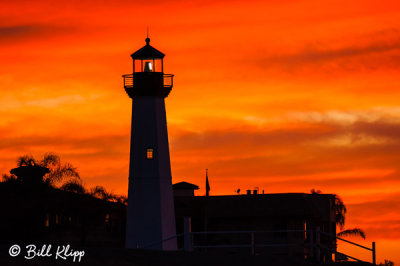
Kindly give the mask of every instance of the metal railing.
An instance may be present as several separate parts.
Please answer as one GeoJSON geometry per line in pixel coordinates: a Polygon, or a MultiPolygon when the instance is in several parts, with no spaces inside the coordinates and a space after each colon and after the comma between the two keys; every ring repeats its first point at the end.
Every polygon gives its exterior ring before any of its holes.
{"type": "MultiPolygon", "coordinates": [[[[375,242],[372,242],[372,247],[370,248],[356,243],[348,240],[343,239],[337,236],[333,236],[327,233],[323,232],[319,230],[319,227],[317,227],[317,232],[316,230],[317,235],[317,239],[318,238],[320,234],[327,236],[331,239],[339,240],[367,250],[372,252],[372,264],[375,265],[376,265],[376,247],[375,242]]],[[[346,254],[341,252],[334,251],[324,246],[319,244],[321,246],[318,248],[321,248],[329,251],[333,253],[337,256],[338,254],[351,259],[356,260],[354,261],[364,262],[364,261],[346,254]]]]}
{"type": "Polygon", "coordinates": [[[376,249],[375,242],[372,242],[372,248],[366,247],[361,245],[321,231],[318,225],[315,230],[285,230],[263,231],[218,231],[196,232],[191,232],[191,221],[190,217],[185,217],[184,222],[184,232],[145,246],[139,247],[144,249],[179,237],[183,237],[183,250],[189,252],[193,251],[193,249],[216,248],[250,248],[251,252],[251,255],[256,255],[256,248],[292,247],[294,246],[307,247],[309,248],[308,253],[309,257],[318,262],[321,260],[321,249],[327,251],[331,254],[339,254],[359,262],[366,262],[359,259],[330,248],[321,244],[321,235],[329,236],[329,240],[340,240],[367,250],[372,252],[372,264],[376,266],[376,249]],[[228,244],[210,245],[209,243],[202,245],[194,244],[194,235],[217,235],[219,234],[249,234],[250,238],[250,243],[244,244],[228,244]],[[272,234],[281,233],[300,233],[305,235],[301,242],[293,243],[289,243],[289,240],[285,243],[260,244],[256,244],[255,239],[255,234],[261,234],[263,233],[274,233],[272,234]],[[315,242],[314,239],[314,232],[315,234],[315,242]]]}
{"type": "Polygon", "coordinates": [[[309,249],[309,253],[310,257],[313,257],[315,245],[313,242],[313,235],[311,230],[284,230],[262,231],[247,230],[245,231],[218,231],[196,232],[191,232],[191,217],[184,217],[183,250],[188,252],[193,251],[193,249],[221,248],[249,248],[252,256],[256,255],[256,248],[276,248],[295,247],[297,246],[302,248],[307,246],[309,249]],[[198,244],[194,244],[194,236],[199,235],[223,235],[225,234],[243,235],[248,235],[250,240],[249,243],[221,244],[212,244],[208,241],[202,245],[198,244]],[[283,234],[287,236],[288,233],[292,233],[295,238],[297,233],[297,242],[293,243],[294,242],[289,243],[287,240],[283,243],[267,243],[260,244],[255,241],[256,237],[254,236],[257,234],[283,234]]]}
{"type": "Polygon", "coordinates": [[[173,76],[175,75],[169,74],[164,74],[163,77],[163,81],[164,87],[168,88],[172,88],[173,86],[173,76]]]}
{"type": "MultiPolygon", "coordinates": [[[[133,74],[126,74],[122,76],[124,80],[124,88],[134,88],[134,79],[133,74]]],[[[173,74],[163,74],[163,87],[166,88],[172,88],[173,86],[173,74]]]]}
{"type": "Polygon", "coordinates": [[[264,234],[271,233],[269,234],[284,233],[311,233],[311,231],[305,230],[277,230],[273,231],[219,231],[197,232],[191,232],[190,234],[191,236],[200,235],[207,235],[230,234],[249,234],[250,243],[246,244],[224,244],[212,245],[208,244],[204,245],[192,245],[191,247],[184,249],[190,251],[188,250],[199,248],[250,248],[251,254],[253,255],[257,254],[255,253],[256,248],[293,247],[298,246],[303,247],[308,246],[311,250],[314,246],[310,238],[307,243],[307,239],[303,239],[301,242],[293,243],[282,243],[260,244],[256,244],[255,237],[256,234],[264,234]]]}
{"type": "Polygon", "coordinates": [[[124,88],[133,88],[134,82],[133,78],[133,74],[127,74],[122,76],[124,79],[124,88]]]}

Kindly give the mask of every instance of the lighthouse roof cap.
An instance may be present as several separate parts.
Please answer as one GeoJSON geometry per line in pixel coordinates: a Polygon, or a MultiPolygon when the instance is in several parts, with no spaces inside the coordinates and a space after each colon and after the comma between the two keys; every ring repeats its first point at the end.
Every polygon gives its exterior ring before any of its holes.
{"type": "Polygon", "coordinates": [[[146,38],[146,45],[141,48],[132,54],[131,55],[132,58],[135,59],[151,59],[155,58],[162,59],[164,58],[165,54],[164,54],[153,47],[149,44],[150,42],[150,38],[146,38]]]}

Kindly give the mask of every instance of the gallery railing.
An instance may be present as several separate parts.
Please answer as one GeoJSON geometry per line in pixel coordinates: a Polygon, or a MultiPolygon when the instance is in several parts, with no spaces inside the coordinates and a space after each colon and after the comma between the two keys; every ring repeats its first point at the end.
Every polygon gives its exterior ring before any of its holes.
{"type": "MultiPolygon", "coordinates": [[[[133,74],[126,74],[122,76],[124,80],[124,88],[130,89],[128,88],[134,88],[134,83],[135,85],[133,74]]],[[[166,88],[172,88],[173,86],[173,74],[163,74],[163,87],[166,88]]]]}

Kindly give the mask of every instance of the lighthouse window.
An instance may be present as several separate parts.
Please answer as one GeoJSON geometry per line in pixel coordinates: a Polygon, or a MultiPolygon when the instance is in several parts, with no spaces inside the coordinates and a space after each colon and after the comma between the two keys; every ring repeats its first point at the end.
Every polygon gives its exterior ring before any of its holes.
{"type": "Polygon", "coordinates": [[[152,148],[148,148],[146,152],[146,158],[148,159],[152,159],[154,158],[154,154],[152,153],[154,153],[154,149],[152,148]]]}

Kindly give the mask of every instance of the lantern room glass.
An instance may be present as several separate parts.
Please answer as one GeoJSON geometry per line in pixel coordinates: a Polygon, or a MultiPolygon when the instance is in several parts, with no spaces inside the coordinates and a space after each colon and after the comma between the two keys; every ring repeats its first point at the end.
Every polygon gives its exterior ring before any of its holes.
{"type": "Polygon", "coordinates": [[[163,72],[163,60],[161,59],[155,58],[151,58],[149,59],[135,59],[134,62],[134,73],[141,72],[163,72]]]}

